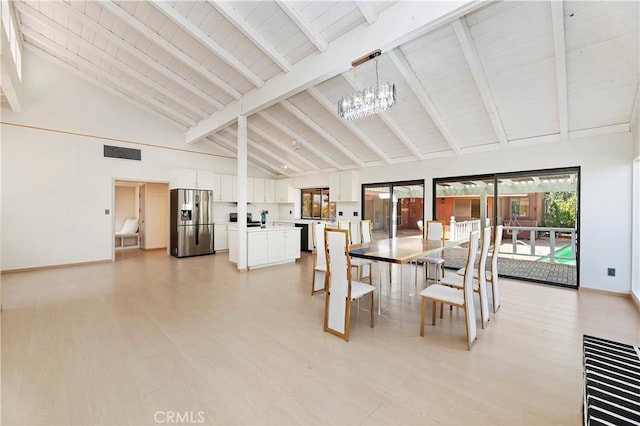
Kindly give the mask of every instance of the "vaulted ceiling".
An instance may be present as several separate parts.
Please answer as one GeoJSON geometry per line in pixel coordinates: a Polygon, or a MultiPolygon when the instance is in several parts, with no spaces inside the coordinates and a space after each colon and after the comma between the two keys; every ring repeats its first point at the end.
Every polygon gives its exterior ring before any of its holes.
{"type": "Polygon", "coordinates": [[[249,162],[275,175],[290,176],[405,162],[536,143],[554,143],[586,135],[628,131],[640,79],[639,1],[572,2],[546,1],[488,3],[329,1],[73,1],[13,1],[19,28],[25,47],[49,56],[75,70],[80,75],[185,130],[185,144],[207,143],[228,157],[236,155],[237,115],[248,115],[249,162]],[[352,70],[350,62],[376,48],[383,50],[379,63],[379,79],[396,84],[397,104],[385,113],[348,122],[337,116],[337,101],[344,95],[375,83],[374,60],[352,70]]]}

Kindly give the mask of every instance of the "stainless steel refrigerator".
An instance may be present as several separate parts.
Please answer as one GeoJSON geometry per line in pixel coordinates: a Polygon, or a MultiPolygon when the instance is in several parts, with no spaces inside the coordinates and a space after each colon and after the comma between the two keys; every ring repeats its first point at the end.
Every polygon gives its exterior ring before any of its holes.
{"type": "Polygon", "coordinates": [[[171,254],[176,257],[184,257],[210,254],[214,253],[213,196],[212,191],[183,189],[174,189],[169,192],[171,205],[170,218],[171,233],[170,240],[171,254]]]}

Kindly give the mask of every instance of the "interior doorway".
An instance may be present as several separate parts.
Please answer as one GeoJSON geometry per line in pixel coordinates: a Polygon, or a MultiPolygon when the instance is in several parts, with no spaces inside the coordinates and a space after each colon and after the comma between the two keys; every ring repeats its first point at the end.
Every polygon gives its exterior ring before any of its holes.
{"type": "Polygon", "coordinates": [[[113,227],[114,233],[112,239],[115,259],[115,252],[128,252],[139,250],[166,249],[168,245],[169,188],[168,183],[145,182],[122,180],[114,180],[113,227]]]}

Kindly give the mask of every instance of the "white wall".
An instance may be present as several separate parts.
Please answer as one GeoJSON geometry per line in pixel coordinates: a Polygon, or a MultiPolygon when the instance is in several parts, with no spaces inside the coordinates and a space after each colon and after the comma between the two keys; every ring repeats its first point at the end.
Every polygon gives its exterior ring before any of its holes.
{"type": "Polygon", "coordinates": [[[417,179],[425,178],[425,219],[432,216],[432,179],[437,177],[460,176],[489,173],[577,166],[581,166],[580,245],[581,268],[580,273],[580,286],[623,293],[630,293],[631,271],[631,227],[632,137],[629,133],[593,137],[553,144],[542,144],[513,148],[503,151],[486,152],[446,158],[363,169],[360,176],[361,183],[379,182],[382,175],[385,181],[417,179]],[[616,277],[607,277],[607,267],[616,268],[616,277]]]}
{"type": "Polygon", "coordinates": [[[631,122],[631,126],[634,150],[633,178],[632,201],[633,205],[632,220],[632,281],[631,289],[634,296],[640,306],[640,87],[638,90],[634,112],[631,122]]]}
{"type": "MultiPolygon", "coordinates": [[[[105,215],[105,209],[113,210],[114,179],[149,182],[169,182],[171,170],[175,168],[194,168],[224,174],[236,174],[236,160],[207,155],[212,150],[204,143],[185,146],[183,131],[81,79],[46,59],[27,51],[25,55],[24,106],[22,113],[15,113],[3,107],[1,119],[5,122],[127,140],[155,146],[106,141],[102,139],[2,124],[2,236],[2,270],[7,270],[112,259],[113,231],[112,215],[105,215]],[[103,158],[103,144],[142,149],[142,161],[103,158]],[[200,153],[177,151],[171,147],[196,150],[200,153]]],[[[264,172],[250,168],[253,176],[264,172]]]]}
{"type": "Polygon", "coordinates": [[[115,190],[114,227],[116,231],[121,229],[124,222],[127,218],[138,218],[137,214],[136,201],[138,196],[136,187],[132,186],[116,186],[115,190]]]}

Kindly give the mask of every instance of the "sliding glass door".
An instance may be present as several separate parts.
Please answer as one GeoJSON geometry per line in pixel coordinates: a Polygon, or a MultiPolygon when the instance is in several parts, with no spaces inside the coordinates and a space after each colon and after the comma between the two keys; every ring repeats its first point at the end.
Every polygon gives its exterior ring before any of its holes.
{"type": "Polygon", "coordinates": [[[380,239],[409,236],[423,236],[418,222],[423,220],[424,202],[424,181],[408,181],[377,184],[369,184],[363,185],[363,193],[362,218],[372,220],[374,239],[380,239]]]}
{"type": "MultiPolygon", "coordinates": [[[[503,240],[499,252],[500,274],[516,278],[573,287],[578,287],[579,241],[579,167],[558,169],[502,173],[491,175],[434,179],[434,217],[445,222],[449,236],[463,229],[481,229],[485,226],[504,225],[503,240]]],[[[448,255],[446,267],[463,267],[464,255],[459,256],[448,255]]]]}

